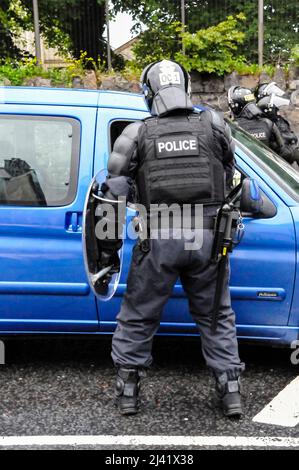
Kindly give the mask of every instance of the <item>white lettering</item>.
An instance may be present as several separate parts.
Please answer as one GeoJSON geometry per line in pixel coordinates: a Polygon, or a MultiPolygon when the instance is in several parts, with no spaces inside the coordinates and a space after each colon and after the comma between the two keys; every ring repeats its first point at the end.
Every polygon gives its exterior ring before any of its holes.
{"type": "Polygon", "coordinates": [[[159,75],[160,85],[164,86],[166,85],[173,84],[177,84],[179,85],[181,83],[180,74],[178,70],[177,71],[177,66],[172,62],[167,60],[163,60],[160,64],[160,71],[159,75]]]}
{"type": "Polygon", "coordinates": [[[190,143],[190,149],[192,150],[196,150],[196,140],[191,140],[190,143]]]}
{"type": "Polygon", "coordinates": [[[159,142],[158,145],[158,150],[160,154],[161,152],[165,147],[165,144],[163,142],[159,142]]]}
{"type": "Polygon", "coordinates": [[[265,132],[262,132],[258,133],[251,133],[251,135],[257,139],[261,139],[266,138],[266,136],[265,132]]]}
{"type": "Polygon", "coordinates": [[[180,76],[178,72],[173,72],[171,73],[163,73],[159,74],[160,82],[161,85],[178,84],[180,84],[180,76]]]}
{"type": "Polygon", "coordinates": [[[112,457],[106,457],[105,462],[106,465],[121,465],[132,466],[133,468],[137,467],[139,461],[139,457],[121,457],[114,454],[112,454],[112,457]]]}
{"type": "Polygon", "coordinates": [[[299,340],[294,340],[291,344],[291,348],[296,350],[291,354],[291,363],[294,365],[298,365],[299,363],[299,340]]]}
{"type": "Polygon", "coordinates": [[[178,142],[174,141],[173,144],[173,148],[176,152],[177,151],[181,150],[181,142],[178,142]]]}
{"type": "Polygon", "coordinates": [[[196,140],[185,140],[181,141],[174,141],[162,142],[158,142],[158,152],[161,153],[164,149],[168,152],[176,151],[174,152],[176,152],[184,150],[186,151],[191,150],[195,150],[197,149],[197,145],[196,140]]]}

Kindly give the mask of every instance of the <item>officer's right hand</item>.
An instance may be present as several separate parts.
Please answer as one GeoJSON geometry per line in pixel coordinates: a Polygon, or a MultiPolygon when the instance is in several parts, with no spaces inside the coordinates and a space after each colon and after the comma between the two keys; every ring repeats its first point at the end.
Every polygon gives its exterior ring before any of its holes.
{"type": "Polygon", "coordinates": [[[113,274],[120,272],[120,260],[117,252],[112,253],[110,252],[102,252],[101,257],[101,268],[110,267],[109,271],[102,277],[96,281],[96,286],[97,292],[101,295],[107,295],[108,291],[109,285],[111,281],[113,274]]]}
{"type": "Polygon", "coordinates": [[[114,272],[112,273],[119,272],[120,268],[120,262],[117,250],[113,252],[109,251],[104,251],[101,254],[100,266],[103,268],[110,266],[111,266],[111,270],[109,270],[114,272]]]}

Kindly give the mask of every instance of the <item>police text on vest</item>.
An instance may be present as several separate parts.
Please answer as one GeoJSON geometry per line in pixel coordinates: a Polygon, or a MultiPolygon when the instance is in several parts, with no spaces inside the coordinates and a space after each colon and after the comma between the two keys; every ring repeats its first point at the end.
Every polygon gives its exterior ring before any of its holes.
{"type": "Polygon", "coordinates": [[[184,150],[186,151],[191,150],[196,150],[197,146],[197,142],[194,138],[193,140],[174,141],[158,142],[158,152],[160,153],[164,150],[167,152],[171,152],[176,151],[178,152],[184,150]]]}

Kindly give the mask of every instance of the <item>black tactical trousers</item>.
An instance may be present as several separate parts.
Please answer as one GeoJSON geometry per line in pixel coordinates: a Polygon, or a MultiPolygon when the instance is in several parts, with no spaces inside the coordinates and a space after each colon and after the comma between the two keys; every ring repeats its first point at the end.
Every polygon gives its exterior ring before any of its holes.
{"type": "Polygon", "coordinates": [[[151,351],[153,338],[159,326],[161,312],[171,293],[176,280],[180,277],[182,285],[188,297],[190,311],[199,328],[201,336],[202,351],[207,365],[218,375],[225,371],[229,371],[233,375],[238,376],[244,368],[244,364],[240,362],[236,337],[235,316],[232,309],[228,283],[229,279],[229,265],[227,269],[225,287],[221,299],[217,332],[213,335],[210,329],[217,275],[217,265],[210,262],[213,239],[213,231],[206,228],[203,232],[203,243],[202,248],[194,250],[186,250],[185,239],[150,239],[150,252],[144,254],[137,243],[134,250],[125,293],[120,312],[117,317],[118,324],[112,340],[112,358],[116,366],[127,366],[141,368],[148,368],[152,361],[151,351]]]}

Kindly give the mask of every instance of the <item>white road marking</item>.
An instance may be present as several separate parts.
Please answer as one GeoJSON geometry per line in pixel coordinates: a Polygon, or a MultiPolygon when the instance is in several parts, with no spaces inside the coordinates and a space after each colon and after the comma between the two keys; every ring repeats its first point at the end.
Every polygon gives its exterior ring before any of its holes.
{"type": "Polygon", "coordinates": [[[41,436],[4,436],[0,437],[0,447],[39,446],[112,446],[138,446],[151,447],[155,446],[179,448],[188,447],[222,447],[226,448],[233,447],[262,447],[299,448],[299,438],[281,437],[268,437],[224,436],[188,436],[144,435],[58,435],[41,436]]]}
{"type": "Polygon", "coordinates": [[[274,425],[278,425],[288,427],[295,427],[299,422],[299,375],[279,393],[266,407],[253,418],[253,421],[256,422],[274,425]]]}

